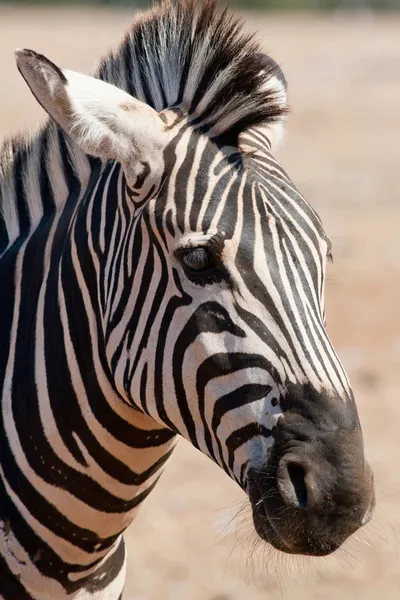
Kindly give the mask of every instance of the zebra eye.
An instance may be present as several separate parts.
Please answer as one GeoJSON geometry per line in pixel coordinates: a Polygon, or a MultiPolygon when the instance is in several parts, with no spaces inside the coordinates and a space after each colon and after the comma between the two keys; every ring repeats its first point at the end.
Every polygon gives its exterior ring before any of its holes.
{"type": "Polygon", "coordinates": [[[215,254],[208,246],[197,246],[199,247],[181,248],[175,251],[175,255],[180,262],[188,279],[197,285],[204,286],[214,283],[225,281],[230,284],[230,277],[228,272],[219,258],[218,254],[215,254]]]}
{"type": "Polygon", "coordinates": [[[189,272],[196,273],[201,273],[209,270],[215,268],[215,264],[207,249],[201,247],[194,248],[182,253],[181,260],[184,266],[189,272]]]}

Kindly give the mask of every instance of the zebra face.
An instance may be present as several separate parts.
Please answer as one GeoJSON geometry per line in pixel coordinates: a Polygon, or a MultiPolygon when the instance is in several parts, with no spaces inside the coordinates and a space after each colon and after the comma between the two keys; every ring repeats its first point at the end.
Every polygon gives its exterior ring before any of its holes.
{"type": "Polygon", "coordinates": [[[225,470],[250,495],[257,534],[284,552],[320,555],[331,553],[352,533],[369,520],[374,503],[372,473],[364,458],[362,435],[353,396],[345,372],[332,347],[325,328],[324,303],[324,278],[331,245],[316,214],[298,192],[270,152],[269,138],[259,129],[242,136],[237,147],[227,146],[224,141],[206,138],[188,127],[180,130],[165,151],[166,175],[161,191],[147,206],[142,216],[160,254],[159,271],[152,276],[158,282],[168,269],[169,279],[165,286],[163,319],[155,326],[154,343],[159,353],[153,355],[154,378],[163,382],[155,399],[154,416],[184,436],[225,470]],[[163,341],[160,349],[160,327],[163,341]]]}
{"type": "Polygon", "coordinates": [[[84,152],[115,161],[112,169],[106,165],[100,175],[105,188],[101,220],[111,214],[118,220],[118,233],[105,245],[105,225],[100,231],[98,245],[102,246],[106,289],[93,293],[107,298],[100,321],[104,324],[105,352],[114,386],[121,397],[154,420],[184,437],[219,464],[249,494],[257,533],[265,540],[283,552],[319,555],[331,553],[352,533],[369,520],[374,504],[372,473],[364,457],[363,443],[355,402],[345,373],[325,330],[324,299],[325,264],[331,247],[318,217],[296,189],[272,154],[271,143],[279,129],[274,123],[227,135],[229,120],[207,134],[180,109],[158,112],[102,81],[60,70],[45,58],[28,50],[18,53],[18,66],[41,104],[84,152]]]}

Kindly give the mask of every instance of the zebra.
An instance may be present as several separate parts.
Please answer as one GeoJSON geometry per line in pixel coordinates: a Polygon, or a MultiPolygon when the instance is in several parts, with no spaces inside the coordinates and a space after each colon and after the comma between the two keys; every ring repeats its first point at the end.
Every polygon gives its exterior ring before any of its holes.
{"type": "Polygon", "coordinates": [[[285,554],[329,555],[372,517],[375,500],[372,470],[365,459],[362,432],[351,386],[326,332],[324,300],[325,267],[331,255],[331,244],[319,218],[274,157],[282,136],[288,107],[286,80],[280,68],[228,10],[219,10],[216,0],[163,0],[152,9],[136,16],[121,44],[101,60],[93,77],[62,69],[34,50],[16,50],[17,67],[32,92],[50,118],[36,134],[5,140],[0,152],[1,385],[0,484],[0,598],[4,600],[121,599],[127,570],[123,535],[162,474],[180,435],[218,464],[248,495],[255,531],[262,540],[285,554]]]}

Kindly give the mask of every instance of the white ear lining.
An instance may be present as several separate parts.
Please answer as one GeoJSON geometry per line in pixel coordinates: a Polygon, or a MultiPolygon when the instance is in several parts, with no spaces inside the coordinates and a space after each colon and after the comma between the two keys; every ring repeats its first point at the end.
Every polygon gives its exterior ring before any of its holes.
{"type": "Polygon", "coordinates": [[[122,163],[128,163],[137,161],[146,162],[154,166],[167,142],[167,137],[164,124],[159,114],[149,106],[116,87],[98,79],[68,70],[63,71],[45,57],[30,50],[17,50],[16,57],[18,68],[37,100],[49,114],[71,137],[84,152],[103,158],[116,160],[122,163]]]}

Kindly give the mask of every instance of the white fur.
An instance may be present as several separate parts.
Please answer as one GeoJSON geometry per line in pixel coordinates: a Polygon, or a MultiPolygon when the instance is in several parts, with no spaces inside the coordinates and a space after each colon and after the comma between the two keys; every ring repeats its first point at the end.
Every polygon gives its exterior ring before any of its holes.
{"type": "Polygon", "coordinates": [[[120,89],[101,80],[68,70],[60,72],[55,66],[39,55],[26,50],[16,50],[17,64],[24,78],[34,95],[49,114],[71,137],[81,150],[89,154],[105,159],[116,160],[124,164],[128,181],[134,184],[137,177],[143,169],[142,163],[149,163],[153,180],[163,170],[162,152],[168,142],[168,138],[163,122],[158,113],[145,103],[139,101],[120,89]]]}

